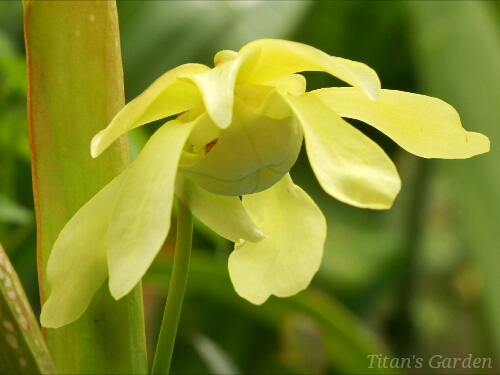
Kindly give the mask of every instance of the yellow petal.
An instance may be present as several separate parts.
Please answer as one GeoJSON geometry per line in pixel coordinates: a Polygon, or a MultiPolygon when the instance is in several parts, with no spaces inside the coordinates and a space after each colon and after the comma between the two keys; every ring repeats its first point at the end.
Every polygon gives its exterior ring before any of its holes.
{"type": "Polygon", "coordinates": [[[84,313],[96,291],[101,287],[108,275],[106,252],[106,239],[109,224],[116,197],[122,186],[128,172],[127,170],[110,183],[78,211],[65,226],[59,235],[52,250],[47,266],[47,276],[51,289],[51,294],[43,307],[40,319],[43,326],[50,328],[57,328],[75,321],[84,313]]]}
{"type": "Polygon", "coordinates": [[[283,119],[293,115],[293,112],[288,102],[283,99],[283,93],[278,92],[278,89],[275,89],[270,92],[262,103],[254,112],[259,115],[266,116],[276,119],[283,119]]]}
{"type": "Polygon", "coordinates": [[[237,78],[241,68],[245,65],[252,65],[255,60],[258,56],[258,50],[247,49],[244,53],[240,53],[235,59],[221,63],[211,70],[203,73],[195,74],[184,74],[182,78],[195,84],[198,88],[202,96],[205,107],[210,117],[215,124],[222,129],[226,128],[231,124],[234,95],[234,90],[237,78]]]}
{"type": "Polygon", "coordinates": [[[122,188],[117,196],[108,235],[108,247],[109,283],[111,294],[118,299],[129,293],[140,280],[154,259],[161,247],[169,231],[174,190],[175,179],[179,158],[185,142],[194,124],[193,122],[185,123],[175,120],[164,124],[150,139],[138,157],[130,167],[122,188]]]}
{"type": "Polygon", "coordinates": [[[271,295],[285,297],[293,295],[306,288],[320,266],[326,234],[326,222],[321,212],[312,199],[301,189],[293,183],[288,173],[282,180],[266,191],[250,195],[243,196],[243,205],[252,219],[269,237],[256,244],[248,242],[237,244],[229,259],[229,271],[231,279],[237,293],[242,297],[255,304],[262,304],[271,295]]]}
{"type": "Polygon", "coordinates": [[[305,77],[299,74],[291,74],[286,76],[285,76],[272,81],[267,82],[266,84],[274,87],[283,92],[289,93],[293,95],[299,95],[303,94],[306,90],[306,81],[305,77]]]}
{"type": "Polygon", "coordinates": [[[263,102],[269,94],[274,88],[270,86],[261,85],[243,84],[235,86],[235,96],[239,98],[244,104],[253,110],[257,109],[263,102]]]}
{"type": "Polygon", "coordinates": [[[404,92],[388,90],[382,90],[378,100],[370,101],[351,88],[330,88],[312,92],[340,116],[360,120],[373,126],[391,138],[404,149],[418,156],[428,158],[445,158],[456,159],[467,158],[489,151],[489,140],[484,135],[472,132],[466,132],[462,127],[459,116],[452,106],[436,98],[404,92]]]}
{"type": "Polygon", "coordinates": [[[234,242],[238,242],[242,239],[252,242],[257,242],[267,237],[253,222],[246,212],[238,196],[231,197],[212,194],[196,185],[178,173],[176,183],[176,193],[179,198],[199,220],[219,235],[234,242]]]}
{"type": "Polygon", "coordinates": [[[214,58],[214,66],[217,66],[224,63],[235,59],[238,57],[238,53],[234,51],[230,50],[224,50],[217,53],[214,58]]]}
{"type": "Polygon", "coordinates": [[[98,133],[92,140],[91,149],[91,153],[93,157],[97,157],[114,141],[123,134],[134,128],[156,120],[189,110],[201,105],[202,101],[200,94],[195,86],[187,82],[176,80],[180,75],[201,73],[211,69],[207,66],[198,64],[185,64],[169,71],[160,77],[140,95],[129,103],[116,115],[107,128],[98,133]]]}
{"type": "Polygon", "coordinates": [[[401,187],[401,182],[395,167],[391,160],[378,145],[362,133],[346,122],[315,96],[311,94],[305,94],[298,97],[287,95],[283,97],[288,101],[303,127],[307,153],[313,170],[320,184],[328,194],[345,203],[358,207],[376,209],[385,209],[390,208],[401,187]]]}
{"type": "Polygon", "coordinates": [[[249,50],[259,49],[261,53],[257,64],[251,73],[246,77],[241,77],[241,80],[249,83],[260,84],[266,84],[279,78],[294,73],[305,71],[324,71],[338,78],[359,89],[371,99],[377,98],[380,88],[380,81],[375,71],[362,63],[331,56],[317,49],[307,45],[291,41],[268,39],[264,39],[251,42],[244,46],[239,53],[244,53],[249,50]]]}
{"type": "Polygon", "coordinates": [[[292,115],[291,109],[289,105],[282,97],[280,93],[289,93],[293,95],[300,95],[304,93],[306,88],[306,82],[304,77],[298,74],[292,74],[268,83],[271,86],[253,85],[238,85],[242,87],[268,87],[269,89],[262,98],[261,97],[254,109],[256,114],[271,117],[277,119],[283,119],[292,115]]]}
{"type": "Polygon", "coordinates": [[[278,91],[295,95],[300,95],[304,93],[306,89],[306,79],[301,75],[295,73],[267,83],[267,85],[249,84],[241,84],[235,86],[235,94],[245,105],[253,110],[258,114],[278,119],[282,119],[288,117],[292,114],[290,107],[281,97],[277,92],[278,91]]]}

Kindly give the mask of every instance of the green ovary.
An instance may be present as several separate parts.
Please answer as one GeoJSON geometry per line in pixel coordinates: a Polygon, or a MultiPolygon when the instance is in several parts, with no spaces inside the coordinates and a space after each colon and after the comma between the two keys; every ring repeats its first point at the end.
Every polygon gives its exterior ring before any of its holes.
{"type": "MultiPolygon", "coordinates": [[[[280,180],[291,168],[297,159],[301,147],[303,136],[302,130],[294,115],[281,119],[276,119],[257,114],[242,102],[239,98],[235,97],[232,122],[228,128],[219,131],[206,114],[202,115],[190,138],[191,143],[195,152],[206,153],[203,157],[192,159],[196,161],[183,163],[179,167],[179,172],[206,190],[219,195],[238,196],[259,192],[268,189],[280,180]],[[210,144],[210,147],[201,147],[210,144]]],[[[182,158],[187,161],[191,158],[182,158]]]]}

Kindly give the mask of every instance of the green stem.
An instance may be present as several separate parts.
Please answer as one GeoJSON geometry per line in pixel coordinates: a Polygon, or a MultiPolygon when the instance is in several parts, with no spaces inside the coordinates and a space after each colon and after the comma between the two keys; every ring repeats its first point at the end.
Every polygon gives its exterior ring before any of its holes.
{"type": "Polygon", "coordinates": [[[166,305],[163,318],[157,346],[152,370],[152,374],[168,374],[169,372],[171,361],[182,305],[186,286],[192,245],[192,216],[188,208],[178,199],[177,230],[176,246],[173,267],[166,305]]]}

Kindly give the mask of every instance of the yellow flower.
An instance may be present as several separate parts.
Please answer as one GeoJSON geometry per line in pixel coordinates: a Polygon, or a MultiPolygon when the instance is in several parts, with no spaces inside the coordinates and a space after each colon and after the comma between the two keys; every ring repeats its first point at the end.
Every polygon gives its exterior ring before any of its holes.
{"type": "Polygon", "coordinates": [[[239,52],[223,51],[215,55],[215,68],[197,64],[186,64],[167,72],[119,112],[108,127],[94,137],[91,147],[92,156],[96,157],[121,135],[138,126],[177,114],[181,115],[165,124],[152,136],[139,156],[128,168],[85,205],[67,224],[56,241],[48,263],[47,274],[52,292],[42,311],[41,321],[45,327],[58,327],[76,320],[86,309],[96,290],[109,278],[110,293],[117,299],[129,293],[142,277],[155,257],[167,236],[174,193],[186,204],[195,216],[220,235],[237,243],[229,259],[229,272],[237,294],[256,304],[261,304],[272,294],[282,297],[293,295],[306,287],[319,267],[326,235],[325,219],[311,198],[292,182],[288,172],[296,160],[304,137],[308,156],[315,174],[324,190],[332,196],[354,206],[375,209],[389,209],[400,189],[400,179],[392,162],[379,146],[341,118],[346,117],[363,121],[382,131],[409,152],[425,158],[466,158],[489,151],[489,141],[484,135],[464,131],[454,108],[437,99],[398,91],[382,90],[376,73],[364,64],[330,56],[310,46],[282,40],[258,40],[245,45],[239,52]],[[341,79],[354,87],[324,89],[306,93],[306,82],[300,71],[324,71],[341,79]]]}

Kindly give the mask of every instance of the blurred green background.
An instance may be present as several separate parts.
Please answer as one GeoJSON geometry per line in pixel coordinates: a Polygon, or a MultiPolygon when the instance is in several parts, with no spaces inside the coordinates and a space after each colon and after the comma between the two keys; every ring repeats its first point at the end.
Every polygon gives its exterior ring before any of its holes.
{"type": "MultiPolygon", "coordinates": [[[[218,237],[200,223],[195,223],[194,255],[172,368],[172,373],[331,373],[500,374],[500,164],[500,126],[500,2],[281,1],[118,1],[127,102],[137,95],[162,73],[182,63],[195,62],[213,65],[213,55],[221,49],[238,50],[245,42],[264,37],[290,39],[312,45],[330,54],[362,62],[377,70],[384,88],[437,96],[455,106],[466,129],[483,133],[491,139],[491,153],[463,161],[424,160],[410,155],[382,134],[361,122],[351,122],[381,145],[395,162],[403,180],[403,189],[391,211],[378,212],[353,208],[328,197],[319,187],[303,151],[292,171],[293,180],[314,198],[328,220],[328,236],[321,268],[309,289],[289,299],[272,298],[259,308],[238,297],[230,284],[226,262],[233,245],[218,237]],[[429,368],[429,359],[433,356],[466,358],[471,354],[473,358],[491,358],[492,369],[429,368]],[[371,369],[369,354],[411,359],[411,369],[377,368],[377,359],[371,369]],[[422,368],[416,368],[416,358],[422,358],[422,368]]],[[[35,258],[36,241],[26,114],[26,83],[21,1],[1,1],[0,6],[0,240],[17,269],[36,314],[40,313],[35,258]]],[[[163,250],[144,280],[148,346],[153,351],[166,295],[175,238],[173,229],[163,250]]],[[[159,124],[153,123],[128,133],[133,158],[159,124]]],[[[324,73],[306,73],[308,90],[343,84],[324,73]]]]}

